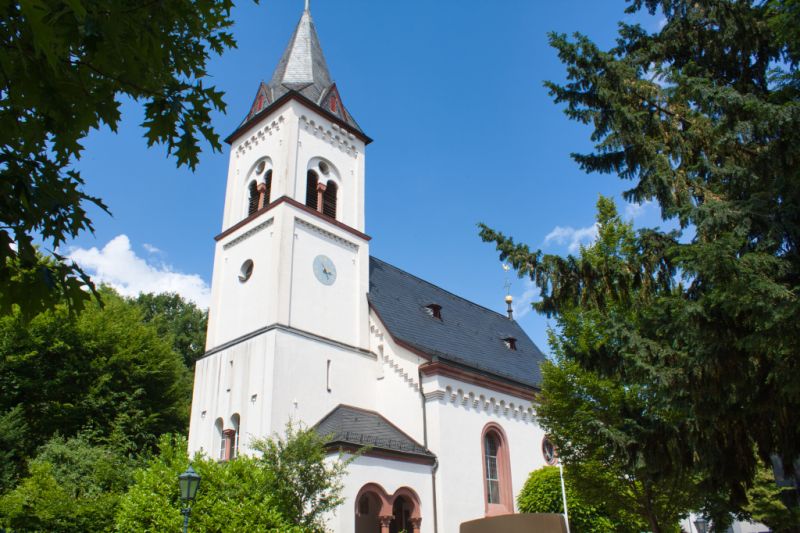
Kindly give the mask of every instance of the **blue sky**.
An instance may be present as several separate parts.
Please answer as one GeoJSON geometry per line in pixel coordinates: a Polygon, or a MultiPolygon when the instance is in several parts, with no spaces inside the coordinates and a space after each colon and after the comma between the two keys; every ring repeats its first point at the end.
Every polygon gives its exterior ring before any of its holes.
{"type": "MultiPolygon", "coordinates": [[[[479,304],[504,312],[505,276],[493,246],[479,241],[476,224],[481,221],[545,252],[565,254],[591,239],[597,194],[615,196],[622,211],[639,226],[660,224],[656,207],[626,205],[619,194],[631,185],[614,176],[583,174],[568,154],[590,150],[589,129],[569,121],[543,88],[544,80],[563,81],[566,70],[547,43],[547,31],[586,33],[605,48],[613,44],[618,20],[639,21],[649,30],[658,30],[658,18],[625,15],[625,2],[616,0],[546,2],[537,0],[467,1],[312,0],[312,13],[328,64],[346,107],[374,141],[367,149],[366,223],[373,255],[479,304]]],[[[175,290],[202,303],[206,302],[213,260],[213,236],[220,232],[228,155],[205,149],[196,172],[176,168],[162,147],[146,148],[141,129],[142,111],[136,102],[123,102],[123,123],[116,135],[104,129],[90,134],[79,166],[86,181],[86,192],[104,199],[114,216],[90,209],[96,231],[68,244],[75,258],[99,279],[130,293],[140,290],[175,290]]],[[[304,0],[263,0],[259,6],[243,0],[233,11],[238,48],[210,61],[211,81],[226,93],[227,113],[214,115],[214,127],[224,138],[243,120],[260,81],[268,80],[301,14],[304,0]]],[[[546,353],[546,319],[527,310],[537,292],[529,283],[511,276],[511,293],[516,297],[518,321],[546,353]]]]}

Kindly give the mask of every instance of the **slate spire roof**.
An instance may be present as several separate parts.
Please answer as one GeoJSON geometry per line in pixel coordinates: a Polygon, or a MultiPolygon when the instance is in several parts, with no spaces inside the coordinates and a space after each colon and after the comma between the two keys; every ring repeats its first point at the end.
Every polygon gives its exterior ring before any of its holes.
{"type": "Polygon", "coordinates": [[[305,9],[297,26],[267,86],[270,91],[271,100],[274,101],[289,90],[296,90],[317,104],[321,97],[330,87],[333,83],[326,63],[310,11],[305,9]]]}
{"type": "Polygon", "coordinates": [[[362,130],[344,106],[336,86],[331,77],[308,5],[307,5],[268,83],[261,83],[250,110],[243,124],[288,93],[293,92],[299,94],[363,134],[362,130]]]}

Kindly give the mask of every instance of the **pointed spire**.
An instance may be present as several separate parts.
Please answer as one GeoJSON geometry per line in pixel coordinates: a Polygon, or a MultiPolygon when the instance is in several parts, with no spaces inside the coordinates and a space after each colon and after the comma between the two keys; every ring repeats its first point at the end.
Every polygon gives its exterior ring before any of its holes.
{"type": "Polygon", "coordinates": [[[290,90],[296,90],[314,102],[319,103],[322,96],[332,84],[328,69],[309,9],[307,1],[306,7],[294,32],[278,64],[268,85],[272,92],[271,101],[275,100],[290,90]]]}
{"type": "MultiPolygon", "coordinates": [[[[329,72],[310,11],[310,0],[305,0],[305,8],[290,40],[266,88],[267,103],[273,103],[289,91],[296,91],[361,132],[360,128],[344,107],[338,92],[329,72]]],[[[247,120],[261,109],[253,108],[247,120]]]]}
{"type": "Polygon", "coordinates": [[[261,83],[251,107],[240,128],[272,105],[289,92],[298,93],[326,112],[333,115],[363,135],[363,131],[344,106],[335,84],[332,80],[326,63],[310,11],[310,0],[305,0],[305,8],[290,40],[269,82],[261,83]]]}

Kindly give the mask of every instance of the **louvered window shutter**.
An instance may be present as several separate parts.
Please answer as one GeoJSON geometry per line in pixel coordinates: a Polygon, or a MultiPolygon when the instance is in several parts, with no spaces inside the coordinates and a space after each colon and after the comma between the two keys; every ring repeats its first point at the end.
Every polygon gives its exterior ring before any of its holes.
{"type": "Polygon", "coordinates": [[[259,195],[257,188],[256,181],[252,181],[249,186],[248,216],[253,214],[257,211],[258,207],[258,203],[259,195]]]}
{"type": "Polygon", "coordinates": [[[317,209],[317,189],[318,179],[317,175],[313,170],[309,170],[307,176],[307,181],[306,204],[308,206],[315,210],[317,209]]]}
{"type": "Polygon", "coordinates": [[[323,214],[332,218],[336,219],[337,203],[337,196],[338,188],[335,182],[329,181],[327,184],[326,189],[323,195],[323,214]]]}

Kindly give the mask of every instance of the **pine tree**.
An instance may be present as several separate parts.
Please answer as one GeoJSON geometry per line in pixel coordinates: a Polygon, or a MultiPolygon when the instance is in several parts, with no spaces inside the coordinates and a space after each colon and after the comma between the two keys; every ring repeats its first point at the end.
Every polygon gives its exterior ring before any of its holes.
{"type": "Polygon", "coordinates": [[[586,172],[614,173],[633,184],[624,196],[631,202],[657,201],[664,219],[678,221],[681,234],[654,230],[640,231],[623,257],[609,253],[596,262],[545,255],[483,225],[480,237],[496,243],[502,259],[510,262],[521,276],[529,276],[543,292],[537,310],[553,316],[575,307],[600,311],[608,300],[635,308],[636,321],[624,313],[604,319],[597,334],[603,339],[576,359],[583,368],[622,382],[643,386],[674,415],[663,422],[663,441],[679,444],[661,468],[704,472],[710,487],[729,490],[733,504],[740,505],[760,463],[776,452],[787,465],[800,455],[800,370],[798,343],[800,336],[800,100],[800,2],[792,0],[747,1],[743,0],[633,0],[627,11],[645,10],[666,20],[657,34],[622,22],[616,46],[605,52],[584,35],[551,34],[550,40],[568,71],[566,84],[546,83],[556,102],[565,104],[567,117],[593,127],[594,152],[572,156],[586,172]]]}

